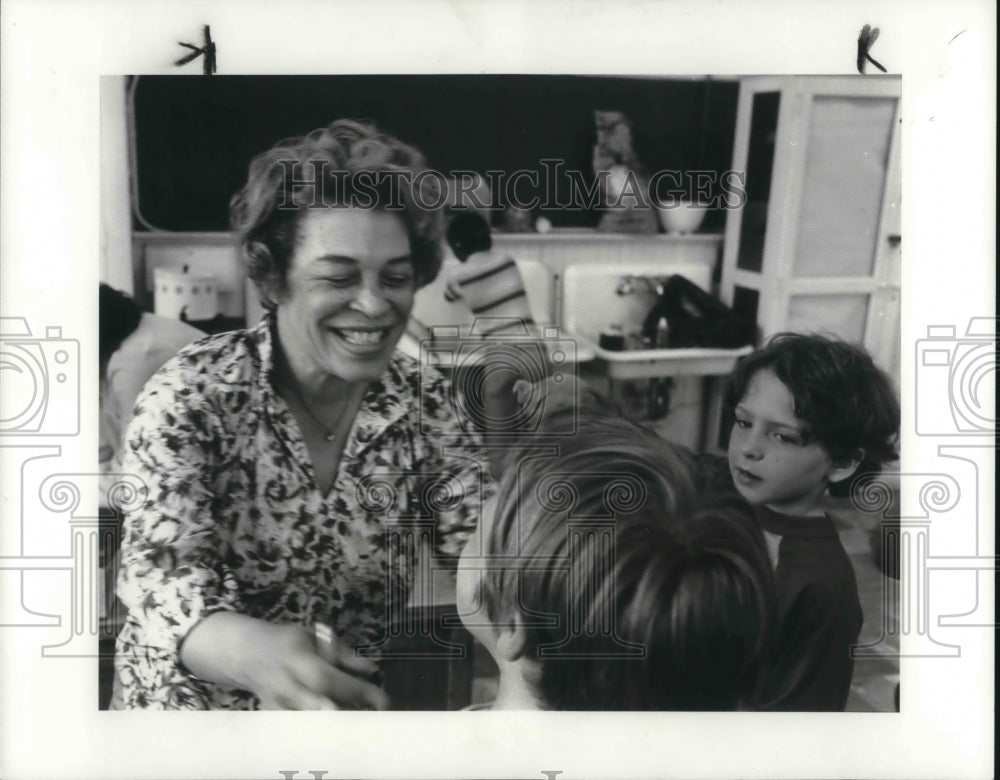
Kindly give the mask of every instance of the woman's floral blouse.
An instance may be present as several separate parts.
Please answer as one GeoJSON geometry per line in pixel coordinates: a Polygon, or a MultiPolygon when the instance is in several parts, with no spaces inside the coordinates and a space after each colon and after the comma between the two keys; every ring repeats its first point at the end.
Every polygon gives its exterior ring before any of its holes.
{"type": "Polygon", "coordinates": [[[423,533],[441,556],[457,556],[477,522],[480,505],[493,489],[480,439],[459,421],[450,398],[450,385],[441,375],[396,352],[382,378],[370,385],[348,438],[335,482],[328,496],[320,493],[302,435],[288,407],[272,388],[272,317],[266,317],[256,328],[207,338],[184,349],[149,381],[139,398],[126,434],[124,470],[142,478],[149,492],[127,513],[117,593],[130,612],[117,641],[115,708],[254,709],[258,703],[254,695],[193,678],[179,663],[179,644],[198,622],[216,611],[229,610],[278,623],[329,624],[337,635],[354,644],[376,643],[386,635],[386,615],[397,614],[407,598],[413,570],[414,538],[423,533]]]}

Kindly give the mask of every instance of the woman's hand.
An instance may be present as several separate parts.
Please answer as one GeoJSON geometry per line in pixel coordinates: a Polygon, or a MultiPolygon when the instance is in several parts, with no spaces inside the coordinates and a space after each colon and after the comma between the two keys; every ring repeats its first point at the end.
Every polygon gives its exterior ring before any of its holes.
{"type": "Polygon", "coordinates": [[[353,709],[386,709],[389,703],[387,695],[376,686],[362,678],[372,676],[378,669],[372,661],[354,656],[353,649],[329,633],[317,641],[312,632],[296,625],[279,625],[233,613],[215,613],[197,625],[182,644],[181,661],[196,677],[249,690],[258,695],[263,709],[309,710],[346,708],[353,709]]]}
{"type": "Polygon", "coordinates": [[[323,709],[387,709],[388,697],[378,687],[364,679],[377,673],[377,666],[367,659],[355,657],[353,649],[331,634],[319,639],[300,626],[275,626],[269,647],[252,666],[253,690],[260,697],[262,709],[304,710],[323,709]]]}

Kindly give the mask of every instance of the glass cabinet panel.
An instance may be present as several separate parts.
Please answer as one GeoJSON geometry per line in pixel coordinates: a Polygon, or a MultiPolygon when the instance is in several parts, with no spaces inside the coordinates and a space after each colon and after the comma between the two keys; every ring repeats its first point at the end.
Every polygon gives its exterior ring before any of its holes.
{"type": "Polygon", "coordinates": [[[894,98],[818,97],[812,99],[802,197],[793,274],[797,277],[868,276],[873,273],[887,166],[897,102],[894,98]]]}
{"type": "Polygon", "coordinates": [[[747,200],[743,208],[737,268],[748,271],[760,272],[763,264],[763,253],[775,152],[775,143],[780,102],[780,92],[759,92],[753,96],[746,176],[746,192],[747,200]]]}
{"type": "Polygon", "coordinates": [[[790,297],[786,330],[796,332],[827,332],[847,341],[860,344],[864,341],[866,321],[870,295],[865,294],[853,294],[849,295],[804,295],[790,297]]]}

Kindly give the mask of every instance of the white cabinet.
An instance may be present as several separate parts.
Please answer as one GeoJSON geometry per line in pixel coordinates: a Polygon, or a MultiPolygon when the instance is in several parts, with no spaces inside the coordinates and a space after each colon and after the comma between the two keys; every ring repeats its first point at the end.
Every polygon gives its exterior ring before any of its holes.
{"type": "Polygon", "coordinates": [[[899,382],[900,251],[900,78],[861,75],[857,77],[753,77],[741,81],[732,168],[745,174],[746,203],[727,212],[721,290],[724,302],[755,318],[764,339],[780,331],[824,331],[865,346],[878,364],[899,382]]]}

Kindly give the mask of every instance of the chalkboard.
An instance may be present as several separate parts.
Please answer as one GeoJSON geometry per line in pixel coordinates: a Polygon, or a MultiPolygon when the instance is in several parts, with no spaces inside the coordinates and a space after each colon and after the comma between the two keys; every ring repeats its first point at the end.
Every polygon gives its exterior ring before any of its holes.
{"type": "MultiPolygon", "coordinates": [[[[635,149],[648,170],[711,170],[721,177],[731,164],[738,86],[737,82],[681,79],[521,75],[375,75],[370,76],[132,77],[130,109],[135,138],[138,204],[142,219],[135,218],[135,230],[227,231],[229,198],[244,184],[249,159],[281,139],[302,134],[340,118],[367,119],[425,152],[431,167],[446,173],[456,170],[542,170],[544,159],[558,159],[591,177],[595,109],[623,111],[632,121],[635,149]]],[[[594,226],[599,218],[593,210],[540,210],[557,226],[594,226]]]]}

